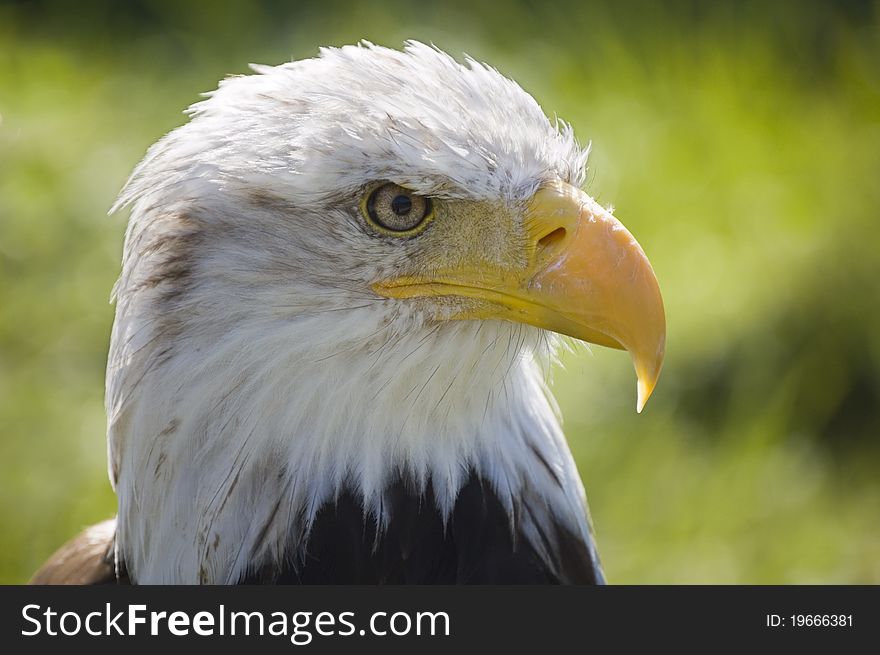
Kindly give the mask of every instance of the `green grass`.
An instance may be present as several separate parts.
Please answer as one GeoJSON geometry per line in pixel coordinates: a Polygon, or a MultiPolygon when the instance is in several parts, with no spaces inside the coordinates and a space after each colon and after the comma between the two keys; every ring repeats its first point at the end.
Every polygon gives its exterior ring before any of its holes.
{"type": "Polygon", "coordinates": [[[635,5],[564,3],[552,10],[520,1],[478,8],[467,3],[350,7],[337,1],[291,9],[285,5],[232,3],[226,12],[150,1],[126,12],[102,2],[72,10],[41,2],[42,14],[0,7],[0,582],[23,582],[51,551],[81,527],[113,514],[114,498],[105,475],[103,372],[113,308],[107,303],[120,256],[125,217],[105,215],[117,191],[148,145],[184,120],[181,111],[225,74],[245,72],[247,61],[274,63],[313,54],[318,46],[367,39],[394,46],[411,36],[486,60],[523,84],[547,110],[572,122],[581,138],[593,142],[589,191],[614,209],[644,245],[661,281],[669,320],[668,357],[660,384],[643,416],[635,415],[635,379],[625,354],[597,349],[566,355],[554,378],[569,437],[587,488],[606,571],[611,582],[880,583],[880,251],[880,44],[876,4],[848,5],[846,11],[808,2],[789,10],[750,3],[699,12],[684,3],[635,5]]]}

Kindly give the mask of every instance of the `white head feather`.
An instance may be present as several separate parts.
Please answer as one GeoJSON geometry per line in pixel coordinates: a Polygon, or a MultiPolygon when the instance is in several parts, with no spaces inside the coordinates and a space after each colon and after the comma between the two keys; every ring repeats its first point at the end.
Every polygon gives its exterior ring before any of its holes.
{"type": "MultiPolygon", "coordinates": [[[[550,339],[539,329],[505,322],[439,322],[417,305],[375,296],[369,285],[407,261],[407,246],[367,234],[358,218],[358,201],[365,185],[388,179],[432,197],[499,201],[512,206],[530,196],[541,183],[556,178],[581,185],[588,152],[578,147],[569,128],[551,124],[532,97],[495,70],[469,60],[463,66],[437,49],[410,41],[402,52],[366,45],[322,50],[318,58],[273,67],[253,66],[258,75],[228,78],[208,99],[191,107],[192,120],[154,145],[134,173],[116,206],[131,205],[107,375],[110,469],[119,500],[117,550],[131,577],[138,582],[234,582],[253,564],[279,562],[291,545],[302,541],[319,507],[346,486],[361,493],[366,511],[383,523],[390,517],[382,495],[390,478],[404,470],[423,485],[430,476],[441,512],[448,514],[469,468],[482,473],[511,511],[523,495],[538,495],[563,524],[586,539],[589,531],[583,490],[543,381],[541,366],[550,356],[550,339]]],[[[523,518],[525,535],[535,533],[538,518],[523,518]]]]}

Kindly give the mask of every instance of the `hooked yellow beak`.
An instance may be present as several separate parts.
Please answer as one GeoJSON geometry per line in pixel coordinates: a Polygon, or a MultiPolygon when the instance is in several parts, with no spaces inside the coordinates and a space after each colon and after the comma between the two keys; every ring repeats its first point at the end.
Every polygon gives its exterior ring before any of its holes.
{"type": "Polygon", "coordinates": [[[665,313],[657,279],[643,250],[625,227],[584,192],[566,183],[557,182],[540,188],[528,203],[525,215],[525,267],[518,270],[492,271],[460,264],[427,278],[405,276],[375,283],[372,288],[381,295],[393,298],[450,296],[465,297],[479,301],[447,318],[458,319],[501,319],[524,323],[601,345],[627,350],[631,354],[638,379],[637,411],[641,412],[656,384],[662,365],[665,347],[665,313]]]}

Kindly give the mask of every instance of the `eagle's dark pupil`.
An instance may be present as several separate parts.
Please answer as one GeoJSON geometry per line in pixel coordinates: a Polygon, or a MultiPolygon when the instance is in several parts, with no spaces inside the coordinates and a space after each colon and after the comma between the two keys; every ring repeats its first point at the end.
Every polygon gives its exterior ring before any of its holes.
{"type": "Polygon", "coordinates": [[[391,208],[394,213],[399,216],[404,216],[410,212],[412,208],[412,202],[411,198],[405,195],[398,195],[391,201],[391,208]]]}

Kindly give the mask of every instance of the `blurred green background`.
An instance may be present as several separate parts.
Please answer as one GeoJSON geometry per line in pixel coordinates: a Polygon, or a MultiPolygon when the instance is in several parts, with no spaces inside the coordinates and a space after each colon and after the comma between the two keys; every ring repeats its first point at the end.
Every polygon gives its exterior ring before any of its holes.
{"type": "Polygon", "coordinates": [[[105,472],[103,373],[112,315],[108,299],[118,268],[125,217],[105,215],[126,176],[152,142],[185,120],[181,111],[228,73],[245,73],[247,62],[275,63],[314,55],[318,47],[368,40],[398,48],[407,37],[434,42],[456,56],[465,51],[519,81],[546,109],[572,122],[581,140],[593,142],[588,190],[630,227],[648,252],[663,287],[669,323],[668,354],[661,383],[643,415],[635,415],[635,380],[625,354],[597,348],[565,356],[553,380],[588,493],[607,577],[617,583],[880,583],[880,23],[876,2],[605,3],[532,1],[383,3],[183,2],[161,0],[124,3],[0,2],[0,583],[23,582],[53,550],[82,527],[113,514],[115,503],[105,472]]]}

